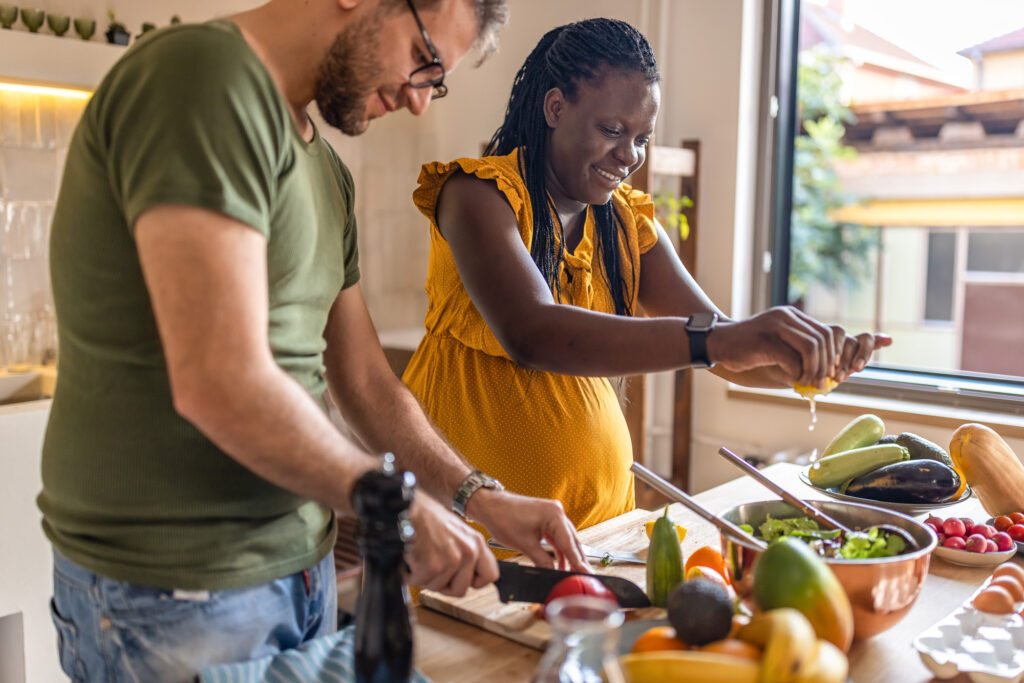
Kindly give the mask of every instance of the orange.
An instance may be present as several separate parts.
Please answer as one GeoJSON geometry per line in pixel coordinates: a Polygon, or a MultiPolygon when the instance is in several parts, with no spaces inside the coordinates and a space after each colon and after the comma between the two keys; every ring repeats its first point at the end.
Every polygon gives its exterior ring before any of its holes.
{"type": "MultiPolygon", "coordinates": [[[[681,543],[685,538],[687,534],[687,529],[677,524],[675,526],[678,538],[681,543]]],[[[652,520],[645,522],[645,529],[647,537],[650,538],[656,520],[652,520]]]]}
{"type": "Polygon", "coordinates": [[[672,626],[657,626],[649,629],[639,636],[632,647],[631,653],[651,652],[673,650],[688,650],[688,646],[677,638],[675,630],[672,626]]]}
{"type": "Polygon", "coordinates": [[[692,566],[700,566],[709,567],[725,578],[727,582],[731,582],[728,569],[724,558],[720,552],[711,546],[704,546],[694,551],[687,559],[684,566],[684,570],[687,574],[692,566]]]}
{"type": "Polygon", "coordinates": [[[699,648],[700,651],[711,652],[748,659],[754,661],[760,661],[762,654],[761,650],[757,646],[735,638],[727,638],[720,640],[711,642],[699,648]]]}
{"type": "Polygon", "coordinates": [[[689,580],[699,578],[709,580],[719,585],[729,593],[730,586],[724,576],[712,568],[698,565],[699,566],[691,566],[685,573],[685,580],[689,580]]]}

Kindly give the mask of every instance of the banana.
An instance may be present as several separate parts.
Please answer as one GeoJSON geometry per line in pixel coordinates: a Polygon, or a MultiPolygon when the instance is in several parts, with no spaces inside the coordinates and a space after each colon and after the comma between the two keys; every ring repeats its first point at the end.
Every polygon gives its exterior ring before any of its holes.
{"type": "Polygon", "coordinates": [[[733,656],[715,653],[695,651],[666,651],[631,654],[619,658],[619,663],[624,675],[624,680],[630,683],[664,683],[669,680],[675,683],[759,683],[760,663],[733,656]]]}
{"type": "Polygon", "coordinates": [[[846,655],[837,647],[827,640],[819,639],[816,645],[815,655],[801,671],[794,683],[845,683],[848,673],[848,661],[846,655]]]}
{"type": "Polygon", "coordinates": [[[755,615],[748,624],[738,631],[737,637],[762,648],[763,654],[759,679],[760,683],[796,683],[801,673],[816,654],[817,638],[813,627],[804,615],[794,608],[778,608],[755,615]]]}

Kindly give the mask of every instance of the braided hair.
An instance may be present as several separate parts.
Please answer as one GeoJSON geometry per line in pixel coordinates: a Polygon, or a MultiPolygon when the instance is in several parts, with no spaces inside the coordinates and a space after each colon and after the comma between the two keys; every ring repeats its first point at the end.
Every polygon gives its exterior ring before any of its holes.
{"type": "MultiPolygon", "coordinates": [[[[604,18],[595,18],[561,26],[546,33],[525,61],[515,78],[504,121],[490,140],[485,155],[506,155],[517,149],[519,168],[530,196],[534,223],[531,256],[558,300],[560,296],[559,274],[562,261],[563,228],[552,215],[553,203],[547,192],[545,178],[548,126],[543,112],[544,98],[550,89],[559,88],[569,100],[574,100],[580,83],[596,81],[608,69],[624,70],[638,74],[648,84],[658,82],[660,76],[652,48],[646,38],[632,26],[622,21],[604,18]]],[[[601,252],[605,275],[612,293],[616,315],[629,315],[629,296],[620,261],[618,233],[625,230],[610,198],[606,204],[593,206],[596,226],[596,248],[601,252]]]]}

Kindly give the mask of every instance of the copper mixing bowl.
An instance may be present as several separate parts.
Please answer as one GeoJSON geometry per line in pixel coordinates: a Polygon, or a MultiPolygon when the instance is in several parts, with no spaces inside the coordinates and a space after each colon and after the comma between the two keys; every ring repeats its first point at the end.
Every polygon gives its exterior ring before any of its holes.
{"type": "MultiPolygon", "coordinates": [[[[862,529],[881,524],[890,524],[905,530],[919,544],[919,549],[893,557],[853,560],[824,558],[848,596],[853,610],[855,639],[867,638],[882,632],[896,624],[911,608],[918,596],[928,570],[931,553],[937,544],[937,536],[927,526],[899,513],[862,504],[836,501],[811,501],[815,507],[853,529],[862,529]]],[[[737,593],[742,597],[748,596],[752,590],[754,565],[762,551],[752,544],[735,542],[722,536],[722,552],[730,565],[737,593]]],[[[795,508],[782,500],[771,500],[738,505],[723,512],[720,517],[737,524],[749,524],[756,529],[770,515],[777,519],[804,515],[795,508]]]]}

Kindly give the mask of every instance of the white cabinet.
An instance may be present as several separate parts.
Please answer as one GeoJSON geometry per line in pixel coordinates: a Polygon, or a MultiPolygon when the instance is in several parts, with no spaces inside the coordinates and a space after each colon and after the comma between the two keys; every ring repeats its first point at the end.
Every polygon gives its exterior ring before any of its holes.
{"type": "Polygon", "coordinates": [[[43,438],[50,407],[50,400],[0,405],[0,517],[3,521],[0,527],[0,679],[6,683],[50,683],[67,680],[60,668],[57,655],[56,633],[50,618],[48,605],[52,592],[52,557],[50,545],[42,531],[39,512],[34,500],[41,490],[40,462],[43,438]]]}

